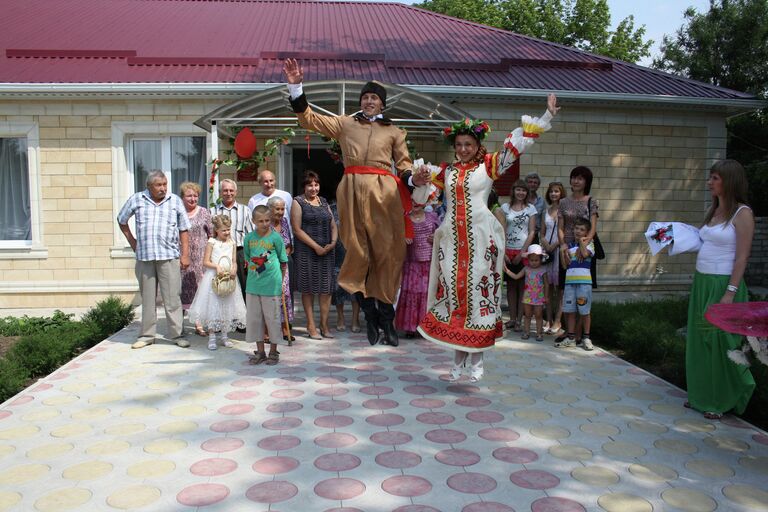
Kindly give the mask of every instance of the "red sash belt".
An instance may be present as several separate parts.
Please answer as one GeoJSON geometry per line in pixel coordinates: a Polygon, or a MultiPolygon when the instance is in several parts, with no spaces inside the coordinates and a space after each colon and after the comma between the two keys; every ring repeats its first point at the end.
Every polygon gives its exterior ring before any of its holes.
{"type": "Polygon", "coordinates": [[[414,234],[413,225],[409,215],[412,208],[411,194],[406,184],[397,176],[390,171],[368,166],[350,166],[345,168],[344,174],[370,174],[386,176],[393,178],[396,182],[402,206],[404,211],[405,231],[405,237],[413,240],[414,234]]]}

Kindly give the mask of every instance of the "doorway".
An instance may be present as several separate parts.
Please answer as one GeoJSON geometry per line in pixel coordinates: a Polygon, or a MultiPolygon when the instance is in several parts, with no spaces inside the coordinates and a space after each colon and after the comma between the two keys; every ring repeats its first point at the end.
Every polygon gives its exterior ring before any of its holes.
{"type": "Polygon", "coordinates": [[[336,200],[336,190],[343,176],[344,170],[343,164],[334,160],[325,148],[312,149],[308,151],[301,147],[292,147],[292,187],[291,194],[295,196],[303,194],[303,176],[305,171],[312,170],[320,176],[320,196],[324,197],[329,203],[336,200]]]}

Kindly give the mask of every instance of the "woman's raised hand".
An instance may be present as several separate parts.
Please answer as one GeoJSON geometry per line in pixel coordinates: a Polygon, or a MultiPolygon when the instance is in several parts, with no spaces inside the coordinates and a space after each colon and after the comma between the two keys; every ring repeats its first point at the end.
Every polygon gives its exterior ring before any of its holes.
{"type": "Polygon", "coordinates": [[[283,71],[286,75],[289,84],[299,84],[303,82],[303,71],[301,67],[296,60],[297,59],[289,58],[285,60],[283,71]]]}
{"type": "Polygon", "coordinates": [[[547,99],[547,109],[553,117],[555,116],[560,109],[557,105],[557,99],[555,93],[549,93],[547,99]]]}

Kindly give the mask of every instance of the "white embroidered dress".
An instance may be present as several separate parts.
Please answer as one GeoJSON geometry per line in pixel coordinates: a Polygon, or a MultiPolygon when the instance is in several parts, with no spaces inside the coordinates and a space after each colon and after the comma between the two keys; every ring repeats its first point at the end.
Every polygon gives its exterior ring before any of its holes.
{"type": "MultiPolygon", "coordinates": [[[[490,349],[503,333],[501,315],[501,295],[505,234],[500,224],[487,207],[487,200],[494,180],[504,174],[524,150],[533,144],[538,135],[550,129],[551,114],[547,112],[540,118],[523,117],[521,127],[512,132],[505,141],[503,151],[487,155],[481,164],[462,164],[458,162],[446,167],[442,174],[446,208],[446,217],[434,236],[427,305],[429,311],[418,327],[419,333],[425,338],[440,345],[468,352],[480,352],[490,349]]],[[[441,186],[439,175],[436,185],[441,186]]]]}

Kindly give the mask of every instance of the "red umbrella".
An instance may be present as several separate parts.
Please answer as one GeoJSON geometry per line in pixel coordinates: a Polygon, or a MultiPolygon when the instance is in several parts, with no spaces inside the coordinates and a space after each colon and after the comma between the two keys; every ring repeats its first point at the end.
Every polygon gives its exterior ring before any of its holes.
{"type": "Polygon", "coordinates": [[[768,302],[742,302],[744,303],[722,304],[714,304],[710,305],[705,314],[705,318],[713,325],[727,332],[755,337],[768,337],[768,302]]]}

